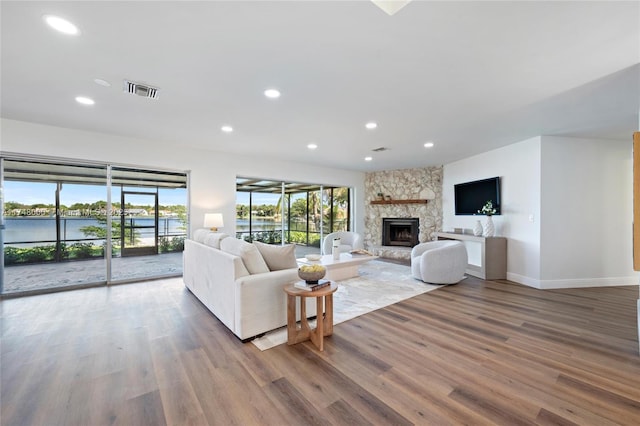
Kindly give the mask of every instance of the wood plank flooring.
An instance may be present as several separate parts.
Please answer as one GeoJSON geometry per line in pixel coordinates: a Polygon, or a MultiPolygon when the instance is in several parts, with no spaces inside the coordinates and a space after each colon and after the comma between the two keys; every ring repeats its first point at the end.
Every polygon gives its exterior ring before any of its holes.
{"type": "Polygon", "coordinates": [[[253,344],[240,342],[185,289],[180,278],[3,300],[0,304],[2,325],[0,424],[5,425],[404,425],[492,424],[509,425],[640,425],[640,376],[635,305],[639,287],[622,287],[540,291],[504,281],[485,281],[470,277],[457,285],[445,287],[334,326],[334,334],[325,340],[325,352],[318,352],[310,342],[259,351],[253,344]]]}

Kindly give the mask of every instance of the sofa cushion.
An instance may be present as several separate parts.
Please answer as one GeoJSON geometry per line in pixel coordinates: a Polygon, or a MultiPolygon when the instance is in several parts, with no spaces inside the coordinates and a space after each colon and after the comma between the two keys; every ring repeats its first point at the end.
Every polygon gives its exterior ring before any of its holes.
{"type": "Polygon", "coordinates": [[[191,238],[195,241],[200,243],[204,243],[204,240],[206,236],[210,233],[211,233],[211,230],[207,228],[197,228],[193,233],[193,237],[191,238]]]}
{"type": "Polygon", "coordinates": [[[204,239],[204,244],[211,247],[218,249],[220,249],[220,241],[225,238],[229,237],[229,235],[224,233],[216,232],[209,232],[204,239]]]}
{"type": "Polygon", "coordinates": [[[265,261],[270,271],[274,271],[295,268],[298,266],[295,256],[295,245],[291,244],[285,245],[271,245],[255,241],[254,244],[257,248],[265,261]]]}
{"type": "Polygon", "coordinates": [[[250,274],[255,274],[269,272],[269,269],[262,256],[255,245],[239,239],[233,238],[225,238],[220,241],[220,249],[226,252],[240,257],[250,274]]]}

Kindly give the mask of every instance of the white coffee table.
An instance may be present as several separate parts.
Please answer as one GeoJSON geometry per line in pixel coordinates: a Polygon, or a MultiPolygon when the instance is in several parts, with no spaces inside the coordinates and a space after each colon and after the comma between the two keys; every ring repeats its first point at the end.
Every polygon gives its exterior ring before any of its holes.
{"type": "Polygon", "coordinates": [[[296,259],[298,263],[308,265],[319,264],[323,265],[327,269],[327,273],[324,279],[334,280],[338,281],[358,276],[358,266],[364,263],[378,258],[378,256],[364,255],[352,255],[348,253],[342,253],[339,260],[334,260],[332,255],[323,255],[319,261],[312,261],[305,258],[296,259]]]}

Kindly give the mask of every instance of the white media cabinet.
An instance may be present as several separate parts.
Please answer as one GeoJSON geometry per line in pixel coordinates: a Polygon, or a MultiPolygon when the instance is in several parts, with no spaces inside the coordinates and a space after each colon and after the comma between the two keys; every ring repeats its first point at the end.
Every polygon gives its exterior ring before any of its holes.
{"type": "Polygon", "coordinates": [[[507,241],[505,237],[485,237],[459,233],[436,232],[436,238],[439,240],[458,240],[464,243],[467,250],[468,258],[468,263],[466,273],[487,280],[506,279],[507,255],[507,241]]]}

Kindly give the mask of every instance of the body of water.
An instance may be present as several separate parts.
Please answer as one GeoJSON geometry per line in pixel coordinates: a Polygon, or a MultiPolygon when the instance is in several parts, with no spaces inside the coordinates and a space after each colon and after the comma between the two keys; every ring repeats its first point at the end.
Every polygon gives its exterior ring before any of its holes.
{"type": "MultiPolygon", "coordinates": [[[[26,242],[56,242],[56,227],[55,218],[47,217],[5,217],[4,245],[26,242]]],[[[94,237],[84,235],[81,229],[87,226],[105,226],[93,218],[81,217],[77,218],[61,218],[61,240],[66,241],[75,241],[94,237]]],[[[160,218],[158,232],[160,236],[166,235],[185,234],[184,224],[177,218],[160,218]]],[[[267,218],[253,218],[251,228],[252,232],[271,231],[280,231],[282,227],[282,222],[267,218]]],[[[236,219],[236,232],[249,232],[249,219],[236,219]]],[[[147,226],[153,226],[154,218],[138,217],[133,219],[136,225],[147,226]]],[[[148,238],[153,237],[153,229],[138,229],[137,231],[140,238],[148,238]]],[[[307,225],[303,222],[291,224],[291,230],[305,231],[307,225]]],[[[284,229],[288,230],[288,224],[284,223],[284,229]]],[[[120,220],[116,218],[113,222],[120,220]]]]}
{"type": "MultiPolygon", "coordinates": [[[[283,227],[281,221],[277,220],[261,218],[253,218],[251,221],[251,232],[270,231],[280,231],[283,227]]],[[[249,232],[249,219],[236,219],[236,232],[249,232]]],[[[306,231],[306,223],[302,221],[296,222],[291,221],[291,231],[306,231]]],[[[289,225],[285,220],[284,227],[285,230],[289,230],[289,225]]],[[[314,225],[309,231],[313,232],[314,225]]]]}
{"type": "MultiPolygon", "coordinates": [[[[278,230],[282,229],[281,221],[276,221],[272,219],[257,218],[253,218],[251,227],[252,231],[269,231],[278,230]]],[[[236,232],[249,232],[249,219],[236,219],[236,232]]],[[[285,224],[285,230],[286,228],[286,222],[285,224]]]]}
{"type": "MultiPolygon", "coordinates": [[[[45,217],[5,217],[4,244],[21,242],[56,241],[56,223],[55,218],[45,217]]],[[[61,240],[71,241],[93,238],[82,233],[81,228],[88,226],[106,226],[95,219],[89,218],[61,218],[61,240]]],[[[159,218],[158,231],[160,236],[186,233],[183,223],[178,218],[159,218]]],[[[135,225],[146,226],[153,226],[154,218],[142,218],[128,219],[134,221],[135,225]]],[[[140,237],[153,237],[153,228],[138,230],[140,237]]]]}

